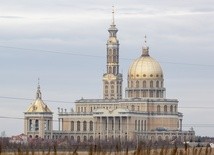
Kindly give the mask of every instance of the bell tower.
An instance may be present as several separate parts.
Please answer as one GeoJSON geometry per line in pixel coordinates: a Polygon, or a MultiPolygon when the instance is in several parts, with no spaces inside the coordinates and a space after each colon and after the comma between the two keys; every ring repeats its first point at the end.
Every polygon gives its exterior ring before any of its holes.
{"type": "Polygon", "coordinates": [[[112,13],[112,22],[109,29],[108,28],[109,36],[106,46],[107,44],[107,63],[106,68],[107,66],[107,71],[103,76],[103,98],[106,99],[121,99],[122,97],[122,82],[123,80],[122,75],[123,74],[119,73],[119,41],[117,38],[117,34],[118,30],[116,27],[114,17],[114,8],[113,6],[112,13]]]}
{"type": "Polygon", "coordinates": [[[24,133],[30,138],[39,138],[50,139],[52,138],[53,124],[53,114],[47,105],[43,102],[42,98],[42,94],[41,94],[39,82],[38,81],[38,85],[36,94],[36,98],[24,114],[24,133]]]}

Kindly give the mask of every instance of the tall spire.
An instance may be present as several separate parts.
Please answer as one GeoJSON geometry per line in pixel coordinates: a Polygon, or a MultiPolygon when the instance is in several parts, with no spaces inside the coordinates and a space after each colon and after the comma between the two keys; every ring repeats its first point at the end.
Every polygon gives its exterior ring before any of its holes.
{"type": "Polygon", "coordinates": [[[36,99],[41,99],[41,95],[40,86],[40,79],[38,77],[38,84],[37,88],[36,99]]]}
{"type": "Polygon", "coordinates": [[[142,54],[142,56],[149,56],[149,47],[147,45],[147,36],[145,34],[144,39],[144,44],[142,54]]]}
{"type": "Polygon", "coordinates": [[[122,81],[123,81],[121,72],[120,74],[119,71],[119,40],[117,39],[117,35],[118,29],[116,28],[115,21],[115,17],[114,19],[115,13],[114,6],[112,6],[112,18],[111,22],[110,27],[108,30],[109,34],[109,37],[107,41],[107,64],[106,66],[107,70],[105,74],[104,72],[103,79],[103,95],[104,99],[121,99],[122,97],[122,81]]]}
{"type": "Polygon", "coordinates": [[[114,6],[112,6],[112,25],[115,25],[114,14],[114,6]]]}

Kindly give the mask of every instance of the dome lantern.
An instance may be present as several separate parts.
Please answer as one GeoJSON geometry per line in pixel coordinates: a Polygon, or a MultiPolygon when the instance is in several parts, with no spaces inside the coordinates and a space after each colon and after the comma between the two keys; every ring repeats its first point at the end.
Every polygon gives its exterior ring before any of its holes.
{"type": "Polygon", "coordinates": [[[149,56],[149,47],[147,45],[147,39],[146,41],[147,38],[145,34],[145,36],[144,39],[145,37],[144,44],[142,54],[142,56],[149,56]]]}

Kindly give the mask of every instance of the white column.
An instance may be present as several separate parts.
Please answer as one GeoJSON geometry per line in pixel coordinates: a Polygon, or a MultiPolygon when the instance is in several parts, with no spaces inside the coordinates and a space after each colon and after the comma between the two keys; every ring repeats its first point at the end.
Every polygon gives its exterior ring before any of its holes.
{"type": "Polygon", "coordinates": [[[100,126],[99,130],[100,129],[99,133],[100,133],[100,141],[102,136],[101,135],[102,135],[101,130],[102,132],[101,126],[102,128],[102,124],[101,120],[102,122],[101,118],[100,116],[100,123],[99,128],[100,126]]]}

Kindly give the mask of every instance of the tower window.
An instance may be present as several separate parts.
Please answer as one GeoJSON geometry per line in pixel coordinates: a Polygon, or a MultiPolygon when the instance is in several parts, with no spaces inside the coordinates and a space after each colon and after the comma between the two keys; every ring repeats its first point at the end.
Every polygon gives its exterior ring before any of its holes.
{"type": "Polygon", "coordinates": [[[160,105],[159,106],[158,104],[157,109],[158,114],[161,110],[160,109],[160,105]]]}
{"type": "Polygon", "coordinates": [[[77,121],[77,131],[80,131],[80,121],[77,121]]]}
{"type": "Polygon", "coordinates": [[[93,123],[94,122],[90,121],[90,131],[93,131],[93,123]]]}
{"type": "Polygon", "coordinates": [[[74,121],[71,121],[71,131],[74,131],[74,121]]]}
{"type": "Polygon", "coordinates": [[[35,120],[35,131],[38,131],[39,129],[39,120],[35,120]]]}
{"type": "Polygon", "coordinates": [[[29,121],[29,131],[32,131],[33,130],[33,126],[31,118],[29,121]]]}
{"type": "Polygon", "coordinates": [[[85,120],[83,123],[83,131],[86,131],[87,129],[87,122],[85,120]]]}

